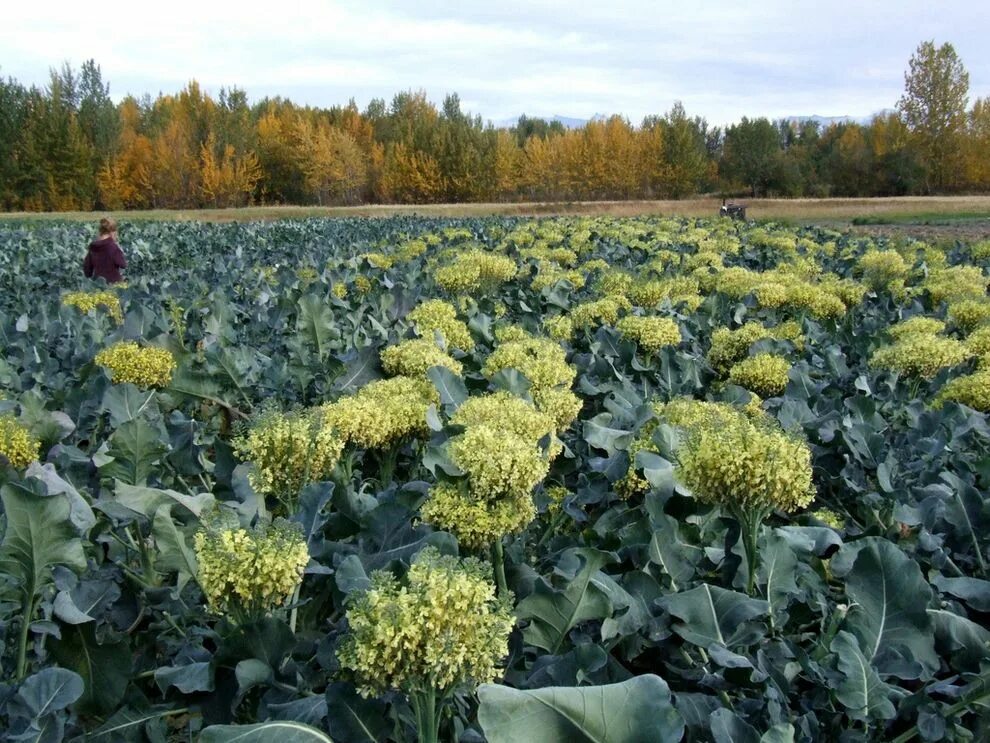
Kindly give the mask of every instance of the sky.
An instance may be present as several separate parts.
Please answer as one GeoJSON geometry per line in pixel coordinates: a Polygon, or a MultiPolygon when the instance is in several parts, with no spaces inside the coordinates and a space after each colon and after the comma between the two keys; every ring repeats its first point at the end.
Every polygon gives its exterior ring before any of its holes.
{"type": "Polygon", "coordinates": [[[100,65],[113,97],[177,92],[193,78],[214,95],[223,86],[245,89],[251,101],[277,94],[303,104],[327,106],[354,99],[362,109],[375,96],[389,101],[396,92],[422,89],[438,105],[449,92],[459,93],[463,109],[495,123],[526,115],[588,118],[597,114],[621,114],[638,124],[644,115],[665,112],[679,99],[690,115],[701,115],[717,126],[738,121],[741,117],[830,116],[865,117],[897,104],[909,58],[921,41],[952,42],[970,75],[970,99],[990,95],[990,2],[859,0],[830,2],[715,0],[692,2],[546,2],[541,0],[472,2],[331,2],[327,0],[210,0],[137,3],[132,0],[44,0],[40,2],[5,2],[0,25],[0,75],[28,84],[46,85],[49,69],[67,61],[77,68],[90,57],[100,65]]]}

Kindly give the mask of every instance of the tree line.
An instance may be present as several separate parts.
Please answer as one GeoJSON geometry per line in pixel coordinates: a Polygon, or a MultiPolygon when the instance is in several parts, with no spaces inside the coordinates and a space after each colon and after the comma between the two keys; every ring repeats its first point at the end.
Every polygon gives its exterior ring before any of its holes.
{"type": "Polygon", "coordinates": [[[390,103],[374,98],[362,112],[355,103],[325,108],[298,105],[279,96],[250,103],[243,89],[223,89],[213,98],[194,81],[177,93],[113,101],[96,61],[52,70],[47,87],[28,87],[11,78],[0,79],[0,210],[61,210],[226,207],[254,204],[338,204],[678,198],[699,193],[786,197],[871,196],[990,191],[990,98],[978,98],[969,106],[968,75],[951,45],[923,42],[911,58],[896,111],[876,116],[867,123],[840,122],[823,127],[814,121],[746,119],[722,129],[686,112],[679,102],[664,114],[647,116],[637,127],[621,115],[588,122],[580,128],[566,129],[560,123],[522,115],[514,127],[497,128],[463,111],[457,94],[448,95],[439,108],[421,92],[399,92],[390,103]]]}

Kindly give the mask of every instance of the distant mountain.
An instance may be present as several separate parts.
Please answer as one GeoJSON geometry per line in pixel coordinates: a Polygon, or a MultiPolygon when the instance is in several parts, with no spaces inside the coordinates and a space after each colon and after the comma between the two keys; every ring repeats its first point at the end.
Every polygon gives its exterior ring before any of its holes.
{"type": "Polygon", "coordinates": [[[885,109],[865,117],[839,116],[825,116],[817,115],[795,116],[786,117],[787,122],[798,123],[806,121],[812,121],[818,124],[823,129],[834,124],[847,123],[854,123],[864,125],[868,124],[877,116],[885,116],[897,112],[893,109],[885,109]]]}
{"type": "MultiPolygon", "coordinates": [[[[592,120],[602,120],[606,117],[602,114],[596,114],[590,119],[586,119],[556,115],[548,117],[533,116],[527,115],[530,118],[542,118],[549,122],[558,122],[563,125],[566,129],[576,129],[582,127],[592,120]]],[[[518,117],[491,122],[497,128],[513,128],[518,124],[518,117]]]]}
{"type": "MultiPolygon", "coordinates": [[[[885,116],[896,113],[896,109],[883,109],[868,116],[863,117],[843,116],[824,116],[816,114],[806,115],[787,116],[782,118],[791,123],[798,123],[806,121],[816,122],[822,130],[834,124],[847,123],[868,124],[877,116],[885,116]]],[[[548,117],[532,116],[526,115],[532,118],[542,118],[550,122],[558,122],[568,129],[577,129],[583,127],[590,121],[603,121],[609,117],[604,114],[598,113],[587,119],[556,115],[548,117]]],[[[512,128],[517,125],[519,116],[491,122],[496,128],[512,128]]]]}

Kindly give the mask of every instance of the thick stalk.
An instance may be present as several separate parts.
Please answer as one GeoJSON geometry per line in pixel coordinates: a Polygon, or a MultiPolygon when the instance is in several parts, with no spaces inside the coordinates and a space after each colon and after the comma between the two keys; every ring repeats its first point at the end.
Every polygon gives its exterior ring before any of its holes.
{"type": "Polygon", "coordinates": [[[34,612],[35,604],[35,598],[33,593],[28,599],[20,630],[18,649],[16,675],[17,680],[21,680],[25,677],[27,664],[26,659],[27,647],[29,640],[30,630],[30,626],[34,612]]]}
{"type": "Polygon", "coordinates": [[[291,632],[295,633],[298,613],[298,605],[301,588],[301,581],[294,589],[290,602],[292,606],[290,613],[290,619],[289,624],[291,632]]]}
{"type": "Polygon", "coordinates": [[[537,544],[537,548],[544,546],[548,539],[554,535],[567,516],[562,507],[561,509],[554,517],[550,524],[541,536],[537,544]]]}
{"type": "Polygon", "coordinates": [[[737,509],[735,515],[740,524],[744,551],[747,563],[747,594],[753,597],[756,587],[756,579],[759,565],[758,544],[759,531],[763,518],[763,513],[759,511],[749,511],[742,509],[737,509]]]}
{"type": "Polygon", "coordinates": [[[500,537],[492,546],[492,559],[496,584],[499,596],[506,596],[508,592],[504,562],[504,548],[500,537]]]}
{"type": "Polygon", "coordinates": [[[382,452],[379,456],[379,481],[382,488],[388,487],[393,482],[399,451],[399,445],[393,445],[382,452]]]}

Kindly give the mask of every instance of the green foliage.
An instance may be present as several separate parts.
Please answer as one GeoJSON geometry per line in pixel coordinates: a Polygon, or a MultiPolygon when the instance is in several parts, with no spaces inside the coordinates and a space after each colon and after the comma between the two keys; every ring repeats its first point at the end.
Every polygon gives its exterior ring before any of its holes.
{"type": "Polygon", "coordinates": [[[985,738],[990,597],[990,438],[985,387],[990,337],[981,325],[986,280],[980,259],[965,245],[934,246],[811,228],[653,217],[431,220],[402,218],[214,225],[146,222],[125,227],[132,273],[119,295],[123,322],[62,306],[65,293],[85,288],[76,273],[85,228],[56,222],[8,223],[0,232],[1,419],[39,445],[3,472],[0,567],[0,728],[20,739],[157,740],[301,734],[368,743],[428,739],[787,741],[820,739],[834,729],[863,741],[985,738]],[[167,385],[152,389],[116,382],[92,361],[101,350],[127,340],[168,353],[176,366],[167,385]],[[476,292],[447,291],[436,279],[459,258],[490,273],[476,292]],[[550,263],[582,277],[533,286],[550,263]],[[427,346],[439,355],[405,357],[405,349],[427,346]]]}

